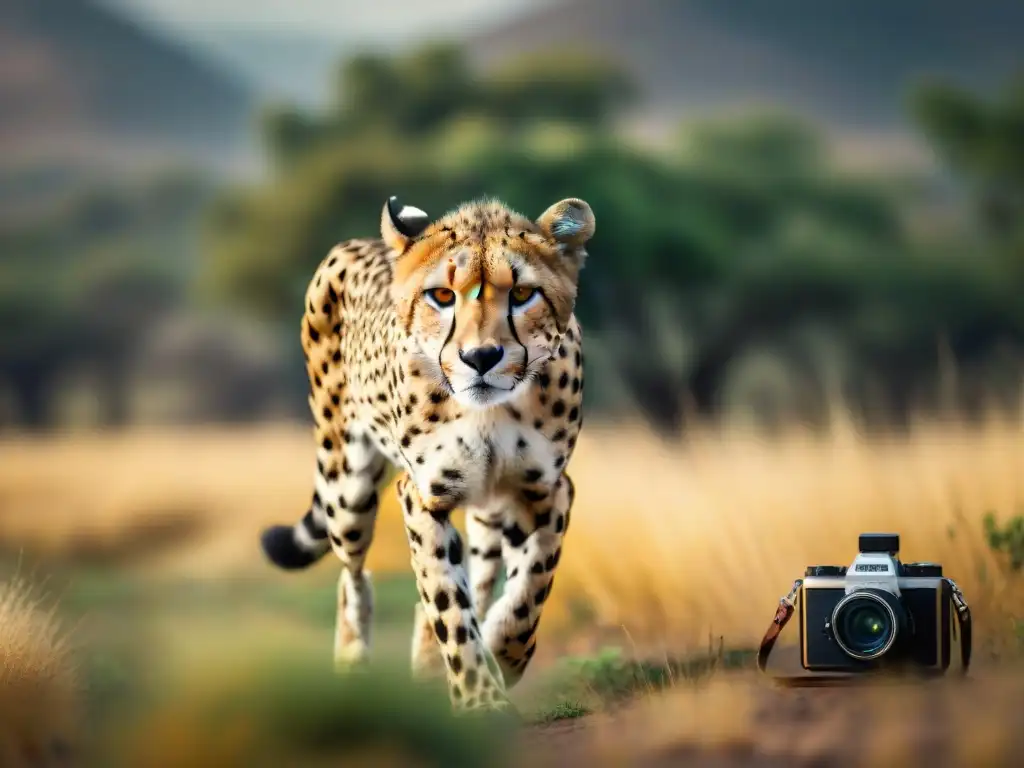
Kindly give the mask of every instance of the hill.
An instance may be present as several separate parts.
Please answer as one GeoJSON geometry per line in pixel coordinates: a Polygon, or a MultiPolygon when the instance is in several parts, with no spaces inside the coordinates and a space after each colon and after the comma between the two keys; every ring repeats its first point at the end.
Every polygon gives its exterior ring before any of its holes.
{"type": "Polygon", "coordinates": [[[92,0],[5,0],[0,6],[0,146],[7,161],[22,166],[43,162],[52,167],[74,162],[123,168],[153,156],[173,155],[202,163],[230,163],[238,158],[250,127],[253,98],[247,86],[183,48],[136,26],[92,0]]]}
{"type": "Polygon", "coordinates": [[[469,41],[474,60],[485,66],[551,48],[586,47],[620,59],[635,76],[644,93],[645,117],[666,126],[692,111],[754,103],[788,107],[845,133],[881,135],[906,132],[904,106],[907,89],[921,76],[935,73],[974,87],[986,87],[1024,66],[1019,32],[1024,28],[1024,5],[1016,0],[986,0],[972,4],[956,0],[788,0],[777,2],[754,0],[563,0],[486,31],[469,41]]]}
{"type": "Polygon", "coordinates": [[[296,32],[288,30],[259,30],[212,28],[189,31],[187,39],[201,49],[210,58],[245,80],[265,99],[278,100],[311,108],[318,108],[328,101],[335,86],[336,67],[353,44],[352,40],[327,33],[320,34],[296,32]]]}

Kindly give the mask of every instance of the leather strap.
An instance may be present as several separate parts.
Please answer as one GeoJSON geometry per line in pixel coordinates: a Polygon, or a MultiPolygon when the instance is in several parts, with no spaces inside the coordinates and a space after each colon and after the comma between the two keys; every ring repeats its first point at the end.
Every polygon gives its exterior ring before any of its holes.
{"type": "Polygon", "coordinates": [[[795,611],[795,605],[783,598],[780,602],[776,613],[760,644],[757,657],[757,665],[760,672],[765,672],[768,658],[781,632],[795,611]]]}
{"type": "MultiPolygon", "coordinates": [[[[944,579],[951,589],[953,607],[960,633],[961,674],[966,675],[970,665],[972,651],[973,627],[970,609],[956,584],[949,579],[944,579]]],[[[763,637],[757,654],[757,667],[762,673],[766,672],[767,660],[779,636],[795,611],[795,604],[788,597],[781,600],[774,617],[763,637]]]]}
{"type": "Polygon", "coordinates": [[[973,627],[971,611],[957,585],[949,578],[943,580],[950,586],[953,606],[960,632],[961,670],[961,674],[966,675],[968,671],[971,659],[972,647],[973,627]]]}

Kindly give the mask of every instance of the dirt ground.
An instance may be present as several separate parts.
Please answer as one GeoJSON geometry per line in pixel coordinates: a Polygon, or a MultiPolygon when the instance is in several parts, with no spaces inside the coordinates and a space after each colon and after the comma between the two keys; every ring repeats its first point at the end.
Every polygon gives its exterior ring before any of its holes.
{"type": "Polygon", "coordinates": [[[845,687],[788,688],[775,685],[750,673],[719,678],[706,685],[652,696],[614,712],[536,727],[525,737],[526,764],[537,766],[669,766],[690,765],[737,768],[741,766],[968,766],[1024,766],[1024,671],[1016,670],[1013,675],[993,673],[966,679],[950,677],[934,682],[845,687]]]}

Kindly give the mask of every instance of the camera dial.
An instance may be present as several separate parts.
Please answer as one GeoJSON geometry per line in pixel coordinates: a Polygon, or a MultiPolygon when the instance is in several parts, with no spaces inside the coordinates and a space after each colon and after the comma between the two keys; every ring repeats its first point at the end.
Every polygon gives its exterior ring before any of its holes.
{"type": "Polygon", "coordinates": [[[823,565],[817,566],[808,566],[805,570],[805,577],[810,577],[814,576],[823,577],[837,577],[844,576],[847,571],[847,566],[823,565]]]}
{"type": "Polygon", "coordinates": [[[917,562],[902,565],[903,575],[907,577],[941,577],[943,574],[941,564],[926,562],[917,562]]]}

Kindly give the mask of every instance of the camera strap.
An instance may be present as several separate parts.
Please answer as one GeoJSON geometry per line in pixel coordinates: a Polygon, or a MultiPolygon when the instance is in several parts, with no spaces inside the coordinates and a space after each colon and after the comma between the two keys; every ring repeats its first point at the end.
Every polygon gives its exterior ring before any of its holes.
{"type": "Polygon", "coordinates": [[[949,586],[951,593],[951,598],[955,612],[960,633],[961,669],[962,673],[966,674],[970,664],[972,648],[972,619],[970,609],[961,591],[952,579],[944,577],[943,581],[949,586]]]}
{"type": "Polygon", "coordinates": [[[794,613],[796,596],[803,583],[803,579],[799,579],[794,582],[793,587],[789,594],[780,599],[776,613],[760,644],[757,657],[757,667],[763,674],[766,670],[767,660],[780,634],[794,613]]]}
{"type": "MultiPolygon", "coordinates": [[[[803,579],[798,579],[789,594],[781,598],[775,615],[760,644],[757,657],[757,667],[762,673],[766,672],[767,660],[779,636],[795,611],[796,597],[803,583],[803,579]]],[[[949,588],[960,636],[961,673],[966,675],[970,664],[972,648],[972,619],[970,610],[962,592],[951,578],[942,578],[949,588]]]]}

